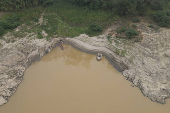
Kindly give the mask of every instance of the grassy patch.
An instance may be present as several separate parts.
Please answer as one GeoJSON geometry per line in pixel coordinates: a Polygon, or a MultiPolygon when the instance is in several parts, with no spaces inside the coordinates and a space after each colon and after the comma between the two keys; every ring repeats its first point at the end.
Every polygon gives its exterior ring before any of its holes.
{"type": "Polygon", "coordinates": [[[100,35],[102,33],[102,29],[111,24],[114,20],[114,16],[113,16],[111,11],[99,10],[93,10],[89,8],[85,7],[80,7],[76,5],[74,5],[68,2],[69,1],[58,0],[58,2],[52,6],[47,7],[46,10],[47,14],[53,13],[57,15],[59,20],[60,20],[58,23],[58,28],[57,32],[58,36],[66,36],[73,37],[78,35],[82,33],[85,33],[89,35],[90,36],[100,35]]]}
{"type": "Polygon", "coordinates": [[[59,2],[53,7],[55,7],[55,11],[57,11],[57,13],[61,18],[61,19],[65,21],[69,24],[71,25],[82,26],[86,26],[86,27],[91,25],[92,23],[96,23],[102,26],[106,26],[109,25],[110,22],[112,22],[113,18],[110,17],[113,17],[111,12],[110,11],[98,10],[92,10],[86,7],[81,7],[74,5],[73,5],[68,2],[62,1],[64,0],[59,0],[59,2]]]}
{"type": "Polygon", "coordinates": [[[16,14],[21,18],[20,22],[22,23],[20,24],[26,23],[30,21],[34,21],[37,22],[38,20],[36,19],[39,19],[41,15],[41,14],[44,10],[44,8],[40,6],[38,7],[28,8],[21,11],[22,12],[17,12],[16,14]]]}
{"type": "Polygon", "coordinates": [[[120,55],[123,57],[125,57],[126,51],[124,50],[122,50],[120,55]]]}
{"type": "Polygon", "coordinates": [[[44,21],[47,22],[40,26],[41,29],[45,31],[48,35],[50,37],[52,37],[57,34],[58,26],[58,22],[57,15],[55,14],[51,14],[45,13],[44,17],[44,21]]]}
{"type": "Polygon", "coordinates": [[[37,30],[37,37],[38,39],[42,39],[43,38],[42,31],[39,27],[37,30]]]}
{"type": "MultiPolygon", "coordinates": [[[[0,21],[0,36],[2,36],[9,31],[11,31],[17,27],[22,24],[27,24],[25,25],[31,26],[32,24],[31,20],[32,21],[35,21],[35,19],[37,23],[37,20],[40,16],[44,9],[42,8],[44,7],[36,7],[34,8],[30,8],[20,11],[22,12],[17,12],[13,13],[15,12],[8,13],[3,16],[0,21]]],[[[18,32],[20,34],[14,33],[15,37],[22,37],[24,33],[18,32]]],[[[26,31],[27,30],[23,28],[21,28],[25,30],[25,31],[21,30],[24,32],[26,31]]],[[[30,30],[29,32],[31,32],[30,30]]]]}
{"type": "Polygon", "coordinates": [[[58,29],[57,34],[58,36],[69,37],[73,37],[78,36],[86,31],[86,28],[82,27],[75,26],[71,26],[68,24],[64,22],[60,21],[59,21],[58,25],[58,29]]]}
{"type": "Polygon", "coordinates": [[[132,24],[133,29],[134,28],[137,28],[137,25],[136,24],[132,24]]]}
{"type": "Polygon", "coordinates": [[[119,49],[115,49],[115,52],[118,56],[120,54],[120,50],[119,49]]]}
{"type": "Polygon", "coordinates": [[[117,29],[117,33],[121,34],[123,32],[127,31],[127,28],[124,26],[120,27],[122,28],[117,29]]]}
{"type": "Polygon", "coordinates": [[[120,44],[120,42],[116,40],[113,41],[117,44],[120,44]]]}

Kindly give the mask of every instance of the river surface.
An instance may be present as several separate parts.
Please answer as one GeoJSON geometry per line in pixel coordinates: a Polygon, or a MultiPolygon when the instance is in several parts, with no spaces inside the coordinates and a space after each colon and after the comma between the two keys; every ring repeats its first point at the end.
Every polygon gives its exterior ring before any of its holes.
{"type": "Polygon", "coordinates": [[[10,99],[8,103],[0,107],[0,113],[170,113],[170,100],[167,101],[167,104],[163,105],[153,102],[149,99],[143,96],[143,95],[139,89],[131,86],[133,84],[128,81],[117,71],[113,67],[104,57],[100,62],[96,61],[96,56],[84,53],[77,50],[68,45],[64,45],[65,50],[62,50],[58,47],[51,52],[45,56],[39,61],[35,63],[28,68],[25,73],[24,79],[18,88],[17,92],[10,99]]]}

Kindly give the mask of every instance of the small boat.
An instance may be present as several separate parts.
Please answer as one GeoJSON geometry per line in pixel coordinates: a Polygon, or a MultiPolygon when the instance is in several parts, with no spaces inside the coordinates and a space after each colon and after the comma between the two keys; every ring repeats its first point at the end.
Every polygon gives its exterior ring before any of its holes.
{"type": "Polygon", "coordinates": [[[62,44],[63,43],[62,40],[60,40],[59,45],[62,50],[64,50],[64,48],[62,44]]]}
{"type": "Polygon", "coordinates": [[[99,62],[102,58],[102,54],[100,53],[99,52],[96,58],[99,62]]]}

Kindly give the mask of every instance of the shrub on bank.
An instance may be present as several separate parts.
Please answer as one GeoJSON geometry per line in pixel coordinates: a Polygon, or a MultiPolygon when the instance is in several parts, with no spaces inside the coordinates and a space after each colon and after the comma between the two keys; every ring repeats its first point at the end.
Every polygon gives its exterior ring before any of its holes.
{"type": "Polygon", "coordinates": [[[124,26],[123,26],[117,30],[117,33],[121,34],[121,33],[126,31],[128,29],[124,26]]]}
{"type": "Polygon", "coordinates": [[[1,25],[0,27],[0,36],[3,34],[4,30],[1,25]]]}
{"type": "Polygon", "coordinates": [[[132,20],[134,22],[132,23],[137,23],[141,21],[137,18],[136,18],[132,20]]]}
{"type": "Polygon", "coordinates": [[[138,32],[136,30],[132,29],[128,29],[125,33],[126,35],[129,39],[133,38],[138,35],[138,32]]]}
{"type": "Polygon", "coordinates": [[[136,9],[138,15],[143,16],[145,15],[148,10],[148,6],[147,3],[141,2],[137,4],[136,9]]]}
{"type": "Polygon", "coordinates": [[[9,16],[4,19],[0,20],[0,35],[4,35],[2,34],[6,31],[4,30],[10,30],[14,29],[20,25],[19,19],[20,20],[19,16],[15,14],[11,15],[13,16],[9,16]]]}
{"type": "Polygon", "coordinates": [[[94,23],[90,25],[90,28],[94,31],[102,31],[102,29],[101,25],[97,24],[98,23],[94,23]]]}
{"type": "Polygon", "coordinates": [[[163,2],[159,1],[151,1],[150,4],[151,8],[156,11],[157,10],[163,10],[163,2]]]}
{"type": "Polygon", "coordinates": [[[128,39],[134,38],[134,37],[138,35],[138,33],[135,29],[129,28],[125,28],[127,27],[123,26],[117,30],[117,33],[121,36],[119,37],[123,37],[121,35],[122,33],[125,34],[128,39]]]}
{"type": "Polygon", "coordinates": [[[32,17],[32,19],[34,22],[38,22],[39,21],[37,17],[32,17]]]}
{"type": "Polygon", "coordinates": [[[151,17],[157,24],[158,25],[162,27],[169,27],[170,25],[170,12],[168,11],[157,11],[157,12],[151,15],[151,17]]]}
{"type": "Polygon", "coordinates": [[[0,21],[0,26],[5,29],[13,29],[20,25],[19,21],[19,17],[15,14],[14,15],[7,17],[7,18],[0,21]]]}
{"type": "Polygon", "coordinates": [[[51,5],[55,4],[54,3],[54,0],[43,0],[43,6],[46,6],[44,7],[51,5]]]}

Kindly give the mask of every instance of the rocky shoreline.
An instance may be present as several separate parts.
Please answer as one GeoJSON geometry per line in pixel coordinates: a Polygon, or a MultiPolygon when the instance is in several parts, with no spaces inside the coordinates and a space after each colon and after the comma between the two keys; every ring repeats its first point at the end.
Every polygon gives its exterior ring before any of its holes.
{"type": "MultiPolygon", "coordinates": [[[[144,38],[142,42],[133,44],[125,41],[124,39],[117,39],[113,33],[112,37],[109,43],[107,36],[109,32],[120,26],[116,24],[110,28],[102,35],[94,37],[90,37],[85,34],[81,34],[80,36],[72,38],[51,38],[50,42],[45,39],[37,39],[33,36],[28,35],[24,38],[17,39],[15,42],[6,43],[5,41],[0,39],[0,100],[0,105],[5,104],[14,93],[17,89],[18,85],[22,82],[24,73],[26,69],[34,62],[40,60],[44,55],[48,53],[57,46],[59,40],[63,39],[64,43],[68,44],[79,50],[92,54],[96,54],[99,52],[103,53],[104,55],[117,70],[121,72],[126,79],[130,81],[141,90],[144,96],[146,96],[152,100],[163,104],[165,103],[165,99],[170,97],[170,42],[169,38],[170,34],[170,30],[161,28],[160,32],[156,32],[149,28],[147,28],[147,24],[141,22],[138,26],[139,30],[144,38]]],[[[12,39],[8,35],[5,40],[12,39]]]]}
{"type": "MultiPolygon", "coordinates": [[[[149,98],[153,101],[158,102],[164,104],[167,97],[168,99],[170,95],[169,90],[169,84],[167,83],[163,83],[161,87],[161,84],[159,87],[157,84],[160,84],[162,77],[163,76],[158,76],[157,81],[158,82],[152,81],[152,79],[150,75],[149,78],[146,72],[146,71],[151,69],[152,67],[145,68],[145,70],[141,68],[137,70],[131,62],[124,57],[122,57],[114,52],[115,51],[110,49],[110,47],[113,45],[108,46],[109,44],[102,45],[98,44],[98,41],[102,39],[98,39],[94,37],[92,38],[84,34],[83,34],[78,37],[72,38],[67,38],[65,39],[66,43],[67,43],[77,49],[91,54],[97,54],[97,52],[99,52],[103,54],[107,59],[118,71],[122,72],[123,76],[127,78],[126,79],[130,81],[137,87],[142,91],[143,95],[148,97],[149,98]],[[89,39],[93,39],[93,41],[92,43],[88,43],[91,41],[86,41],[89,39]],[[139,78],[139,76],[144,76],[143,78],[139,78]],[[138,74],[140,73],[141,75],[138,74]],[[143,70],[143,74],[142,72],[143,70]],[[149,80],[149,84],[148,82],[149,80]],[[138,75],[135,75],[136,74],[138,75]],[[145,77],[147,78],[144,78],[145,77]],[[155,86],[156,85],[156,88],[155,86]],[[145,88],[146,87],[148,88],[145,88]]],[[[102,44],[106,43],[104,42],[100,43],[102,44]]],[[[159,72],[155,73],[158,74],[158,73],[159,72]]],[[[163,79],[166,80],[166,79],[167,78],[163,79]]],[[[165,72],[168,70],[164,71],[165,72]]],[[[151,60],[150,58],[149,60],[151,60]]],[[[150,66],[152,66],[151,64],[150,66]]]]}
{"type": "Polygon", "coordinates": [[[11,44],[4,45],[4,48],[0,49],[0,54],[1,52],[0,59],[0,105],[1,105],[5,104],[14,93],[21,82],[22,82],[25,70],[33,63],[36,61],[40,60],[43,56],[51,51],[56,46],[59,39],[52,39],[50,42],[45,40],[46,39],[39,40],[41,39],[35,39],[31,40],[31,39],[24,38],[19,40],[14,44],[10,43],[11,44]]]}

